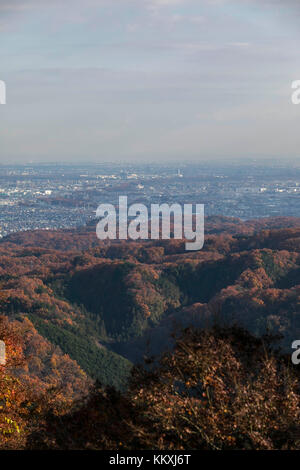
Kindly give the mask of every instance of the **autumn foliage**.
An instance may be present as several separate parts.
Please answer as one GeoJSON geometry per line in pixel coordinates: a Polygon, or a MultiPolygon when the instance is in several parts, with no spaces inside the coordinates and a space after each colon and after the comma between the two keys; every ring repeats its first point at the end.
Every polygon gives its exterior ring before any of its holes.
{"type": "Polygon", "coordinates": [[[299,447],[299,371],[271,347],[270,336],[279,335],[283,354],[291,355],[291,342],[300,337],[300,219],[279,218],[245,222],[230,218],[212,217],[206,221],[205,247],[199,252],[187,252],[181,240],[159,241],[99,242],[92,225],[78,230],[40,231],[13,234],[0,241],[0,339],[6,342],[8,364],[0,367],[0,448],[159,449],[282,449],[299,447]],[[161,357],[160,362],[147,360],[147,364],[139,369],[135,366],[149,356],[161,357]]]}
{"type": "Polygon", "coordinates": [[[27,444],[33,448],[54,449],[132,449],[189,450],[195,449],[212,450],[237,449],[300,449],[299,423],[300,403],[299,385],[300,373],[291,367],[286,359],[273,351],[271,338],[267,337],[260,339],[254,338],[245,331],[237,328],[226,329],[215,328],[206,332],[190,328],[177,340],[175,350],[162,356],[158,364],[150,363],[133,371],[130,386],[126,394],[96,386],[84,402],[74,404],[74,409],[62,417],[51,413],[45,416],[38,434],[33,434],[27,444]]]}

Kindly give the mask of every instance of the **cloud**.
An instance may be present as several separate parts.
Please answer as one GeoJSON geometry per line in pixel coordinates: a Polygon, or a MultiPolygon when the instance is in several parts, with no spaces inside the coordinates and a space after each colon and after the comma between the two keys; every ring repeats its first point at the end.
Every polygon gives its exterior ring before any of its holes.
{"type": "MultiPolygon", "coordinates": [[[[100,153],[110,158],[135,155],[171,157],[175,155],[184,156],[235,154],[274,151],[283,152],[299,108],[290,105],[290,82],[300,77],[300,67],[297,48],[299,32],[290,27],[300,3],[288,0],[125,0],[0,0],[0,30],[4,23],[13,25],[13,34],[2,34],[0,55],[1,77],[8,83],[9,101],[0,114],[1,154],[22,158],[21,151],[33,158],[56,159],[58,154],[64,158],[89,154],[96,157],[100,153]]],[[[296,152],[299,147],[299,133],[295,133],[287,149],[296,152]]]]}
{"type": "Polygon", "coordinates": [[[204,16],[196,15],[186,15],[178,14],[174,14],[170,16],[170,21],[173,23],[185,23],[185,22],[197,25],[200,25],[204,23],[205,22],[205,18],[204,16]]]}
{"type": "Polygon", "coordinates": [[[186,1],[184,0],[150,0],[150,3],[154,5],[155,6],[171,6],[175,5],[182,4],[186,1]]]}

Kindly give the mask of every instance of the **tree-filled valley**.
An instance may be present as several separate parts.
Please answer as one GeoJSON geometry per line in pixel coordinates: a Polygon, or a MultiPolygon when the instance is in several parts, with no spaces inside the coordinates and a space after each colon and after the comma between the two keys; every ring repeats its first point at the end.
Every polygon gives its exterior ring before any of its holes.
{"type": "Polygon", "coordinates": [[[6,343],[7,363],[0,368],[0,448],[150,449],[299,448],[297,423],[300,410],[299,371],[290,361],[292,341],[300,339],[300,219],[290,218],[261,219],[248,221],[221,217],[208,217],[206,221],[205,246],[200,252],[186,251],[183,240],[155,241],[99,242],[93,225],[74,230],[23,232],[9,235],[0,241],[0,339],[6,343]]]}

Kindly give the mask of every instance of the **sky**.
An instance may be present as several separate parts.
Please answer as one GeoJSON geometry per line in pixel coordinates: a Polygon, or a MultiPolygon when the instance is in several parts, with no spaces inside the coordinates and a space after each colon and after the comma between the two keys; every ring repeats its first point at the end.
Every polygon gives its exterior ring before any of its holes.
{"type": "Polygon", "coordinates": [[[0,164],[37,162],[180,161],[223,161],[272,158],[281,160],[296,159],[300,156],[300,107],[291,103],[291,83],[300,79],[300,0],[39,0],[0,0],[0,80],[5,81],[7,89],[7,105],[0,105],[0,164]]]}

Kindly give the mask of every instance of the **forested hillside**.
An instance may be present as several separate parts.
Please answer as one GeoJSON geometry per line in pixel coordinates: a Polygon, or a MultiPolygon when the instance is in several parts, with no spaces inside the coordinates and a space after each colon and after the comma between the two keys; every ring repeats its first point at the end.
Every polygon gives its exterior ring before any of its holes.
{"type": "Polygon", "coordinates": [[[213,218],[206,220],[206,238],[203,250],[196,252],[185,251],[183,241],[100,242],[96,237],[92,226],[72,231],[40,231],[19,233],[3,239],[0,244],[0,315],[21,339],[18,347],[23,360],[11,373],[14,378],[39,394],[55,390],[69,403],[86,394],[94,380],[125,392],[133,365],[144,361],[145,357],[170,351],[184,328],[192,326],[207,330],[216,326],[225,328],[242,327],[258,337],[264,334],[281,335],[280,343],[284,353],[290,353],[292,341],[300,338],[300,234],[299,219],[270,219],[243,223],[237,219],[213,218]]]}

